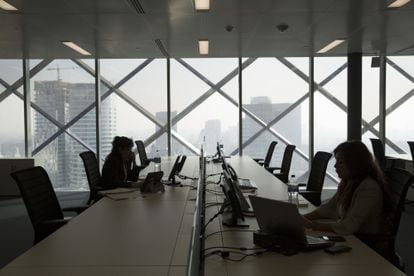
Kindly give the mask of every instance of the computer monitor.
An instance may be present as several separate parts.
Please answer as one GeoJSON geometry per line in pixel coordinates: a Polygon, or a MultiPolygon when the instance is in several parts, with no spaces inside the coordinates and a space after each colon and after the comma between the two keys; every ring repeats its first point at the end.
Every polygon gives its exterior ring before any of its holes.
{"type": "MultiPolygon", "coordinates": [[[[247,200],[244,196],[240,188],[239,181],[239,179],[233,167],[226,162],[224,158],[223,159],[222,163],[223,173],[227,173],[227,177],[228,175],[232,180],[233,189],[237,195],[240,199],[242,211],[251,213],[252,211],[251,207],[247,200]]],[[[226,174],[223,175],[226,177],[226,174]]]]}
{"type": "Polygon", "coordinates": [[[164,184],[171,185],[179,185],[180,183],[180,182],[175,180],[175,176],[177,175],[177,172],[180,161],[181,156],[179,154],[176,158],[176,159],[168,177],[166,180],[163,180],[164,184]]]}
{"type": "Polygon", "coordinates": [[[222,221],[223,225],[231,227],[248,227],[249,225],[243,221],[245,221],[242,208],[241,197],[237,191],[235,183],[231,177],[228,172],[224,171],[224,182],[222,188],[226,198],[225,199],[222,206],[223,213],[222,216],[222,221]]]}

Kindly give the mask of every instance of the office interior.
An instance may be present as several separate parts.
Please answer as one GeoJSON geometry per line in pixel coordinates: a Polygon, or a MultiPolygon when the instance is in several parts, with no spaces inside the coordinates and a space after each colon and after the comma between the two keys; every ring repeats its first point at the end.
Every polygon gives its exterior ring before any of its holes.
{"type": "MultiPolygon", "coordinates": [[[[0,9],[0,159],[33,159],[35,164],[45,167],[63,204],[86,201],[88,190],[87,180],[79,153],[88,150],[95,152],[101,165],[110,150],[113,136],[125,136],[144,141],[149,156],[199,155],[202,144],[207,154],[214,154],[217,142],[223,143],[224,154],[263,157],[270,142],[276,139],[277,145],[271,164],[279,165],[286,145],[295,144],[290,178],[301,181],[307,180],[312,157],[318,151],[332,151],[339,143],[348,139],[362,140],[371,150],[370,138],[379,138],[385,145],[386,155],[401,159],[401,167],[414,170],[407,141],[414,141],[414,126],[411,122],[414,112],[414,20],[414,1],[409,1],[400,7],[394,7],[392,0],[320,0],[316,1],[268,0],[210,0],[210,9],[197,11],[193,0],[156,1],[146,0],[81,0],[6,0],[12,7],[0,9]],[[336,45],[329,50],[325,47],[336,41],[336,45]]],[[[16,194],[6,194],[1,196],[1,221],[5,242],[17,230],[21,238],[18,243],[9,243],[0,265],[6,264],[31,246],[31,229],[22,203],[16,194]]],[[[414,275],[410,230],[414,227],[414,209],[408,204],[404,214],[398,245],[406,262],[407,274],[414,275]]],[[[339,182],[331,158],[324,186],[324,200],[334,193],[339,182]]]]}

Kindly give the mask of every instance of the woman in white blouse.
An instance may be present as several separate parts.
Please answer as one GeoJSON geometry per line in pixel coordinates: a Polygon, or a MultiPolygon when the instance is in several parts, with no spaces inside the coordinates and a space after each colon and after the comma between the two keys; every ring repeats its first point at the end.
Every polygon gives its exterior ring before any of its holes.
{"type": "Polygon", "coordinates": [[[350,235],[356,233],[372,234],[381,233],[383,226],[383,219],[384,203],[383,199],[384,187],[383,174],[365,145],[359,141],[348,141],[339,145],[334,151],[336,162],[335,166],[338,176],[341,180],[336,194],[329,201],[310,213],[304,215],[309,227],[315,230],[335,232],[342,235],[350,235]],[[324,222],[320,219],[332,219],[328,222],[324,222]]]}

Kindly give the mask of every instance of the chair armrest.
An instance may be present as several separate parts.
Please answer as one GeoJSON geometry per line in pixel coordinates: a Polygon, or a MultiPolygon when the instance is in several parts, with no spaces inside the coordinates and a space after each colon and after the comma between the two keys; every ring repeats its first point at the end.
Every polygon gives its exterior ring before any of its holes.
{"type": "Polygon", "coordinates": [[[62,226],[66,224],[70,219],[66,218],[63,219],[47,220],[37,223],[35,228],[40,232],[45,233],[50,233],[58,229],[62,226]]]}
{"type": "Polygon", "coordinates": [[[79,214],[86,210],[89,206],[87,205],[84,205],[80,206],[75,206],[62,208],[62,212],[74,212],[78,214],[79,214]]]}
{"type": "Polygon", "coordinates": [[[299,191],[298,193],[311,203],[316,206],[319,206],[321,203],[321,192],[313,191],[299,191]]]}

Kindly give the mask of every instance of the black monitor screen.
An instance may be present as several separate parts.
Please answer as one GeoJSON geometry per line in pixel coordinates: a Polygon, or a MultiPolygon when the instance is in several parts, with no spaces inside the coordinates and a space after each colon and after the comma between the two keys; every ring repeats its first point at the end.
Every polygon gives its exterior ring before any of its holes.
{"type": "Polygon", "coordinates": [[[243,215],[241,199],[235,188],[235,184],[230,175],[224,170],[224,182],[222,188],[226,198],[224,205],[229,205],[230,207],[231,216],[228,218],[223,217],[223,224],[227,226],[246,226],[246,224],[240,222],[245,220],[243,215]]]}

